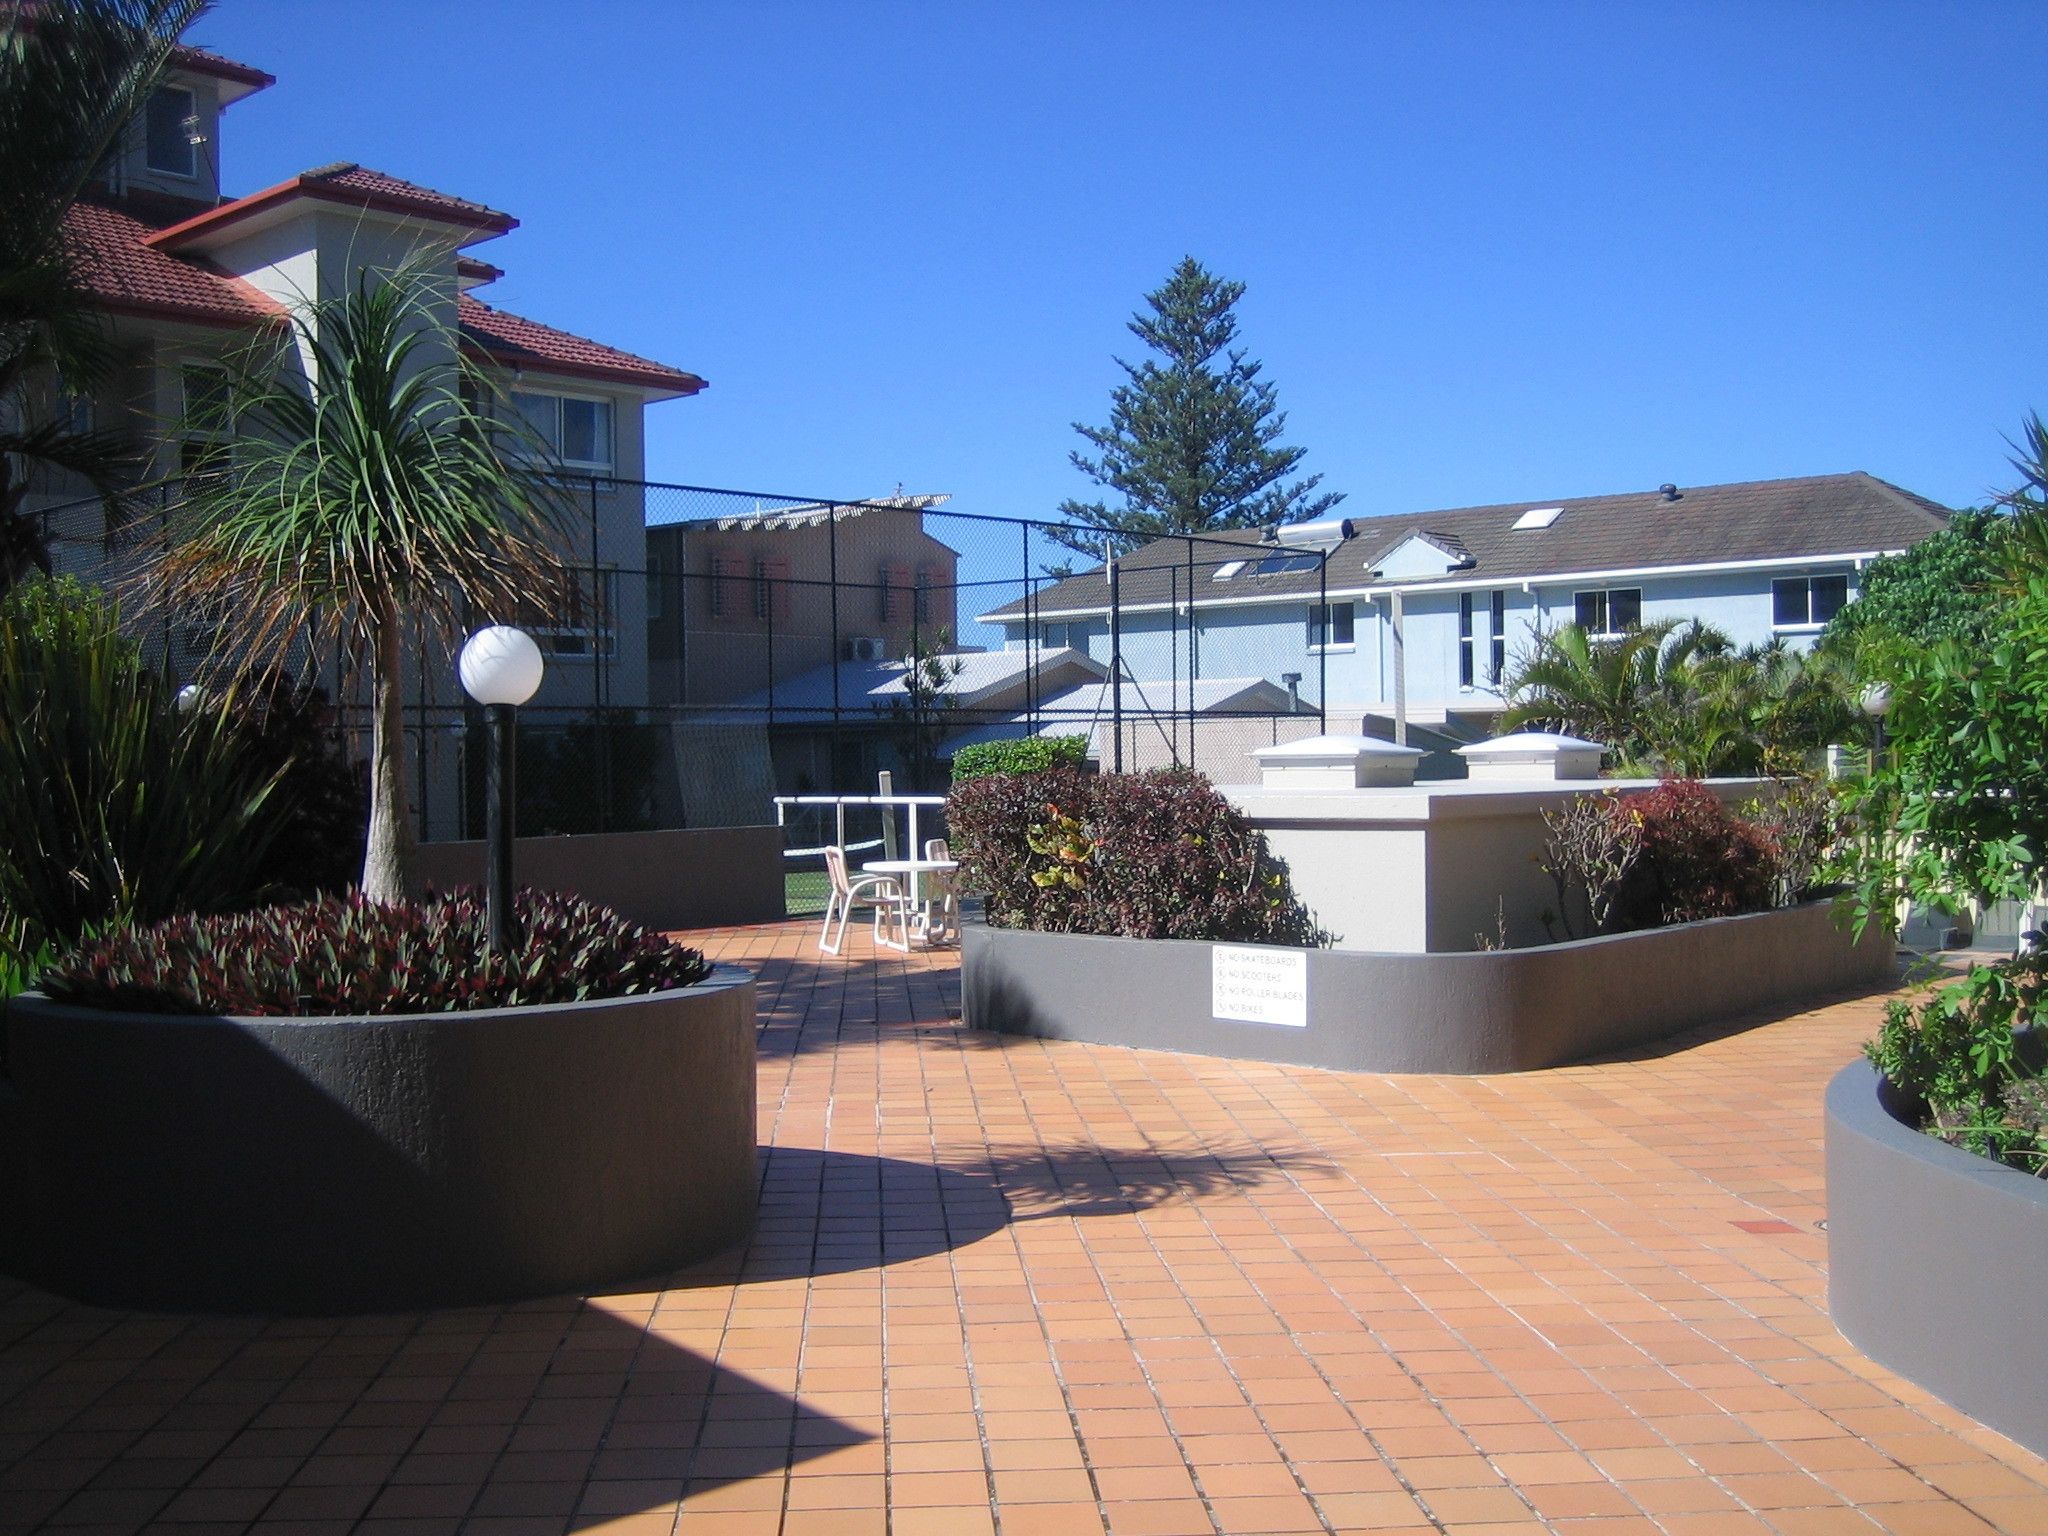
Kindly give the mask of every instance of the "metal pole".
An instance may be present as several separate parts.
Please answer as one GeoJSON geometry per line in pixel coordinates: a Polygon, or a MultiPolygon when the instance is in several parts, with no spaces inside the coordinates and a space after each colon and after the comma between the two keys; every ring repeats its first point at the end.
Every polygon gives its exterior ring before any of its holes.
{"type": "Polygon", "coordinates": [[[611,619],[602,577],[600,562],[598,484],[596,476],[589,478],[588,504],[590,517],[591,593],[591,641],[593,656],[593,690],[592,713],[595,735],[594,752],[598,786],[598,831],[609,831],[611,788],[609,733],[604,709],[608,680],[605,652],[605,626],[611,619]]]}
{"type": "Polygon", "coordinates": [[[490,739],[486,779],[486,889],[488,946],[493,953],[508,955],[512,945],[514,795],[514,707],[504,703],[484,706],[490,739]]]}
{"type": "Polygon", "coordinates": [[[1114,739],[1112,771],[1120,774],[1123,770],[1123,751],[1121,693],[1123,670],[1121,654],[1120,591],[1119,564],[1114,554],[1112,541],[1106,537],[1104,543],[1108,566],[1109,592],[1111,718],[1114,739]]]}
{"type": "Polygon", "coordinates": [[[1195,687],[1199,674],[1199,645],[1195,593],[1195,553],[1193,541],[1187,543],[1188,589],[1189,669],[1189,699],[1190,719],[1189,753],[1187,765],[1191,770],[1197,766],[1197,716],[1195,708],[1195,687]]]}
{"type": "MultiPolygon", "coordinates": [[[[1170,721],[1169,743],[1171,756],[1176,766],[1180,765],[1178,733],[1178,689],[1179,679],[1177,634],[1178,620],[1178,568],[1169,566],[1169,642],[1170,676],[1169,696],[1170,708],[1175,712],[1170,721]]],[[[1190,724],[1193,716],[1193,693],[1191,680],[1189,707],[1190,724]]]]}
{"type": "Polygon", "coordinates": [[[841,685],[839,664],[842,659],[839,604],[840,590],[836,507],[828,504],[826,508],[828,536],[829,607],[831,630],[831,686],[832,718],[830,775],[834,781],[833,790],[838,792],[837,775],[843,751],[841,685]]]}
{"type": "Polygon", "coordinates": [[[1395,743],[1406,746],[1408,731],[1406,685],[1405,632],[1404,596],[1399,588],[1390,590],[1390,633],[1393,652],[1392,675],[1395,743]]]}
{"type": "Polygon", "coordinates": [[[1020,579],[1023,585],[1023,606],[1025,626],[1025,711],[1030,733],[1035,735],[1037,727],[1036,670],[1036,640],[1030,557],[1030,523],[1019,521],[1021,547],[1020,579]]]}
{"type": "Polygon", "coordinates": [[[1319,601],[1323,622],[1323,642],[1318,655],[1318,698],[1319,734],[1323,733],[1327,723],[1326,713],[1328,692],[1327,681],[1328,656],[1333,637],[1333,616],[1329,605],[1327,581],[1327,566],[1329,553],[1326,549],[1319,563],[1319,601]]]}

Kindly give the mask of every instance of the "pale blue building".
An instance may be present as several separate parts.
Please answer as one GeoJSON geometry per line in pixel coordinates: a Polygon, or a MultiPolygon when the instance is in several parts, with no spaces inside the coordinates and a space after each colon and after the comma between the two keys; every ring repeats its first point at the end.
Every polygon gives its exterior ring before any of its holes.
{"type": "MultiPolygon", "coordinates": [[[[1486,733],[1502,707],[1502,682],[1536,630],[1574,622],[1603,635],[1666,618],[1705,620],[1744,645],[1773,640],[1809,646],[1834,612],[1857,595],[1864,567],[1945,526],[1950,509],[1859,471],[1833,475],[1406,514],[1190,540],[1163,539],[1137,549],[1116,563],[1118,644],[1126,676],[1189,689],[1205,677],[1262,677],[1323,708],[1331,728],[1387,733],[1397,721],[1467,740],[1486,733]]],[[[1003,630],[1007,647],[1070,646],[1107,666],[1112,659],[1109,569],[1096,566],[979,617],[1003,630]]]]}

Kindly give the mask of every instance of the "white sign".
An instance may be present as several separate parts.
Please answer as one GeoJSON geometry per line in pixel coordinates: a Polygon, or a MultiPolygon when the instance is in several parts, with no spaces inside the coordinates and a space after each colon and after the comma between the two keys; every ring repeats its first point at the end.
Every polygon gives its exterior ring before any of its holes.
{"type": "Polygon", "coordinates": [[[1216,944],[1212,948],[1212,1013],[1215,1018],[1307,1028],[1307,951],[1301,950],[1256,948],[1216,944]]]}

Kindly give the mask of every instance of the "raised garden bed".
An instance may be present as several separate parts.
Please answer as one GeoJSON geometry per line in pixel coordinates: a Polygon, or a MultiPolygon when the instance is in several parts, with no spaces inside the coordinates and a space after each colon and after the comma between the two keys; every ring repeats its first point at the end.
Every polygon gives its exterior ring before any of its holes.
{"type": "Polygon", "coordinates": [[[741,969],[723,965],[694,987],[598,1001],[380,1017],[196,1017],[64,1007],[30,993],[8,1004],[0,1134],[13,1207],[0,1222],[0,1266],[47,1289],[94,1303],[205,1311],[364,1312],[474,1303],[593,1289],[660,1273],[730,1246],[750,1230],[756,1205],[754,981],[741,969]]]}
{"type": "Polygon", "coordinates": [[[2048,1272],[2048,1182],[1920,1132],[1918,1110],[1867,1062],[1857,1061],[1836,1074],[1825,1097],[1830,1311],[1843,1334],[1866,1355],[2038,1454],[2048,1454],[2048,1338],[2028,1321],[2025,1296],[2035,1277],[2048,1272]]]}
{"type": "Polygon", "coordinates": [[[1873,928],[1860,942],[1836,925],[1830,902],[1820,901],[1772,911],[1524,949],[1434,954],[1306,950],[1306,996],[1299,1024],[1250,1022],[1216,1015],[1214,944],[997,929],[970,922],[963,931],[963,1018],[972,1027],[1009,1033],[1331,1068],[1385,1072],[1483,1073],[1545,1067],[1639,1044],[1682,1030],[1805,997],[1871,987],[1890,977],[1895,954],[1889,937],[1873,928]]]}

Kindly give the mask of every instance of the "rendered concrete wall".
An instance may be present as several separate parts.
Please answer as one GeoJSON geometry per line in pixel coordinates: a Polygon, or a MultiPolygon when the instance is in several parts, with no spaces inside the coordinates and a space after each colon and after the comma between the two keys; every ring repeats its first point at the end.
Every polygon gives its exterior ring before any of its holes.
{"type": "MultiPolygon", "coordinates": [[[[1542,817],[1580,796],[1653,788],[1656,780],[1516,783],[1461,780],[1372,789],[1288,789],[1228,786],[1222,790],[1288,866],[1294,889],[1344,951],[1445,953],[1474,950],[1481,937],[1493,943],[1503,922],[1511,946],[1547,945],[1564,931],[1544,916],[1558,905],[1555,887],[1540,863],[1547,833],[1542,817]]],[[[1771,792],[1769,780],[1723,779],[1708,784],[1725,802],[1734,803],[1771,792]]]]}
{"type": "Polygon", "coordinates": [[[0,1265],[39,1286],[94,1303],[203,1311],[365,1312],[489,1302],[638,1282],[727,1247],[751,1228],[756,1204],[755,986],[746,971],[722,966],[701,986],[639,998],[407,1017],[281,1019],[130,1014],[61,1007],[31,993],[10,1003],[6,1017],[8,1081],[0,1095],[0,1141],[11,1169],[0,1228],[0,1265]]]}
{"type": "MultiPolygon", "coordinates": [[[[657,931],[774,921],[785,915],[782,834],[778,826],[757,826],[519,838],[514,851],[515,880],[520,885],[571,892],[614,909],[632,921],[657,931]]],[[[418,849],[422,881],[440,890],[483,881],[485,845],[480,841],[428,843],[418,849]]]]}
{"type": "Polygon", "coordinates": [[[1859,943],[1835,924],[1829,903],[1521,950],[1447,954],[1374,954],[1332,950],[1308,951],[1307,1027],[1245,1023],[1212,1016],[1211,944],[1002,930],[971,922],[963,927],[963,1020],[972,1027],[1035,1036],[1333,1068],[1382,1072],[1482,1073],[1540,1068],[1627,1047],[1794,999],[1879,985],[1893,973],[1890,937],[1873,930],[1859,943]]]}
{"type": "Polygon", "coordinates": [[[2030,1319],[2025,1292],[2048,1268],[2048,1183],[1927,1136],[1908,1122],[1908,1108],[1869,1063],[1858,1061],[1836,1074],[1825,1097],[1830,1311],[1843,1334],[1863,1353],[2038,1454],[2048,1454],[2048,1337],[2030,1319]]]}

